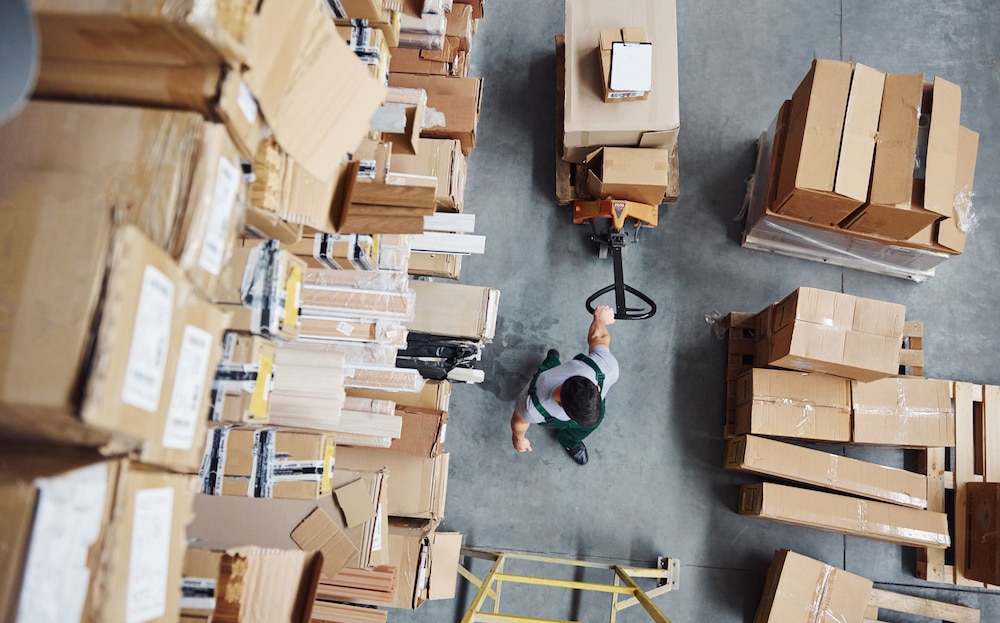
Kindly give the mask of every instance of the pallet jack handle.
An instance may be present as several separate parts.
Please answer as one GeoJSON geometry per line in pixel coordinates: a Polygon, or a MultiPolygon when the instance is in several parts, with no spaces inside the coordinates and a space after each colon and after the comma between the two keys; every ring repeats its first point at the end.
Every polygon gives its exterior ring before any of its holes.
{"type": "Polygon", "coordinates": [[[595,292],[586,300],[586,308],[592,315],[595,311],[594,301],[613,290],[615,294],[615,319],[638,320],[651,318],[656,312],[656,303],[642,292],[624,283],[622,246],[613,244],[609,248],[614,264],[614,283],[595,292]],[[628,307],[626,301],[626,292],[631,293],[645,303],[647,307],[632,308],[628,307]]]}

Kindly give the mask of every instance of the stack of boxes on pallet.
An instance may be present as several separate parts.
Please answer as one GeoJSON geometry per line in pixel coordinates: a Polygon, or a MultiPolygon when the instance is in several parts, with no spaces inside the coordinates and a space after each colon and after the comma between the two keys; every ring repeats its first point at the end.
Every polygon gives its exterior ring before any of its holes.
{"type": "Polygon", "coordinates": [[[557,150],[556,183],[558,203],[565,205],[577,200],[609,200],[630,201],[654,207],[676,201],[679,191],[677,140],[680,123],[679,111],[676,9],[674,1],[633,0],[611,4],[597,0],[566,0],[566,34],[557,37],[557,150]]]}
{"type": "Polygon", "coordinates": [[[4,433],[0,479],[11,518],[0,531],[9,580],[0,591],[0,610],[21,620],[108,621],[385,620],[385,611],[315,600],[358,601],[413,609],[425,599],[452,596],[461,535],[436,532],[443,515],[449,462],[444,446],[451,380],[482,381],[474,366],[482,345],[493,340],[499,293],[493,288],[410,280],[410,258],[428,254],[422,274],[458,278],[458,254],[483,250],[463,207],[465,161],[475,137],[482,81],[446,73],[445,81],[473,80],[472,96],[431,98],[421,85],[399,89],[396,107],[387,86],[402,13],[417,21],[437,13],[446,25],[443,38],[426,40],[428,56],[465,74],[482,2],[267,1],[263,2],[181,2],[169,10],[135,5],[109,11],[102,2],[34,3],[43,61],[33,101],[0,129],[0,198],[7,227],[0,349],[0,421],[4,433]],[[387,106],[404,121],[395,131],[369,132],[368,120],[387,106]],[[438,352],[407,354],[409,335],[438,352]],[[457,342],[463,355],[449,358],[439,351],[457,342]]]}
{"type": "Polygon", "coordinates": [[[917,576],[927,580],[976,586],[996,582],[996,544],[987,534],[995,525],[997,505],[994,482],[1000,480],[1000,465],[985,460],[990,437],[1000,432],[1000,422],[990,412],[1000,407],[1000,389],[922,377],[921,324],[904,321],[904,306],[811,288],[801,288],[755,315],[734,313],[730,317],[730,343],[725,468],[807,485],[809,489],[772,482],[744,485],[740,490],[739,513],[919,548],[917,576]],[[916,450],[921,472],[913,472],[855,459],[816,447],[812,443],[875,446],[916,450]],[[946,489],[954,495],[953,516],[947,514],[946,489]],[[945,550],[952,547],[955,563],[945,566],[945,550]],[[944,472],[946,450],[951,453],[952,472],[944,472]]]}
{"type": "Polygon", "coordinates": [[[967,234],[974,225],[971,203],[979,134],[960,126],[961,87],[939,78],[927,83],[922,74],[887,74],[861,64],[817,59],[791,99],[784,102],[770,128],[761,135],[757,166],[749,194],[749,210],[744,236],[744,246],[918,280],[927,280],[942,261],[963,252],[967,234]]]}

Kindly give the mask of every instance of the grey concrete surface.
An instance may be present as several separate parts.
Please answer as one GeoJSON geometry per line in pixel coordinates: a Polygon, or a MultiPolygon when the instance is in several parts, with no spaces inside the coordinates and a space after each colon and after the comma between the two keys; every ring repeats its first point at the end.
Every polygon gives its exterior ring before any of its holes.
{"type": "MultiPolygon", "coordinates": [[[[681,200],[661,211],[661,225],[628,251],[625,280],[656,299],[660,309],[653,319],[612,325],[612,348],[622,364],[621,380],[609,395],[607,421],[588,440],[591,464],[577,467],[547,433],[535,427],[528,432],[535,452],[518,456],[510,446],[510,405],[550,346],[570,355],[585,348],[589,317],[583,305],[590,292],[612,282],[612,267],[554,198],[554,37],[564,29],[562,0],[491,0],[474,43],[471,72],[486,78],[478,144],[469,161],[466,206],[477,218],[477,233],[488,236],[486,255],[465,258],[462,282],[501,289],[498,337],[484,352],[485,384],[454,387],[447,447],[452,454],[444,530],[462,531],[471,545],[649,566],[660,555],[679,558],[683,564],[681,589],[656,600],[673,621],[750,622],[757,605],[773,550],[785,547],[869,577],[884,587],[982,608],[983,621],[1000,621],[1000,594],[928,584],[914,578],[915,550],[736,515],[737,485],[755,480],[722,471],[725,345],[704,320],[712,312],[755,311],[800,286],[813,286],[907,304],[909,317],[925,322],[926,375],[982,383],[1000,383],[995,365],[998,341],[994,318],[1000,283],[1000,214],[997,210],[1000,65],[1000,11],[988,0],[909,1],[821,0],[678,0],[681,119],[681,200]],[[855,60],[886,71],[936,74],[963,86],[962,124],[981,133],[974,203],[978,221],[965,254],[946,262],[932,279],[922,284],[744,249],[738,243],[741,225],[735,221],[755,156],[754,141],[805,74],[813,57],[855,60]]],[[[607,602],[534,591],[517,603],[522,615],[597,621],[607,618],[607,602]]],[[[427,603],[414,612],[392,611],[390,621],[457,622],[475,592],[463,580],[456,600],[427,603]]],[[[903,451],[850,449],[849,453],[901,467],[903,451]]]]}

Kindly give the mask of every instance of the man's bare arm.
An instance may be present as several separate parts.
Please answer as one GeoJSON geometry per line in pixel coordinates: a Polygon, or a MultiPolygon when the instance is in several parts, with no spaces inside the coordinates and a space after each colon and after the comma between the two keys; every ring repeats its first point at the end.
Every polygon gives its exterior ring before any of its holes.
{"type": "Polygon", "coordinates": [[[615,323],[614,311],[608,306],[602,305],[595,309],[593,319],[588,331],[588,344],[590,349],[599,346],[610,347],[611,338],[606,326],[615,323]]]}
{"type": "Polygon", "coordinates": [[[511,420],[512,438],[512,443],[515,449],[519,452],[528,452],[532,451],[530,442],[526,437],[526,433],[531,423],[524,419],[514,410],[511,420]]]}

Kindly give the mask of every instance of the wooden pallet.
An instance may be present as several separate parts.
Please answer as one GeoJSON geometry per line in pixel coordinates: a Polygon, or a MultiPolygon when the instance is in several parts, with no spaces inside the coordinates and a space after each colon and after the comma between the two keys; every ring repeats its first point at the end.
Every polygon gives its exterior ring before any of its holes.
{"type": "MultiPolygon", "coordinates": [[[[755,359],[755,314],[743,312],[731,312],[726,319],[728,334],[728,352],[726,373],[727,391],[726,417],[723,433],[724,440],[735,435],[736,389],[735,380],[746,371],[757,366],[755,359]]],[[[918,321],[906,321],[904,325],[903,338],[903,346],[900,356],[899,376],[924,376],[924,356],[922,348],[923,330],[923,323],[918,321]]]]}
{"type": "Polygon", "coordinates": [[[954,448],[934,448],[918,451],[918,467],[928,478],[928,510],[946,513],[952,499],[954,511],[950,518],[952,545],[949,550],[918,549],[916,577],[932,582],[1000,590],[1000,586],[996,586],[969,579],[964,576],[968,554],[968,517],[966,485],[971,482],[1000,481],[1000,387],[959,382],[952,383],[956,420],[956,444],[954,448]],[[946,558],[950,554],[954,564],[946,564],[946,558]]]}
{"type": "Polygon", "coordinates": [[[864,623],[875,623],[879,621],[879,609],[916,615],[950,623],[980,623],[980,610],[972,608],[878,589],[873,589],[865,615],[864,623]]]}

